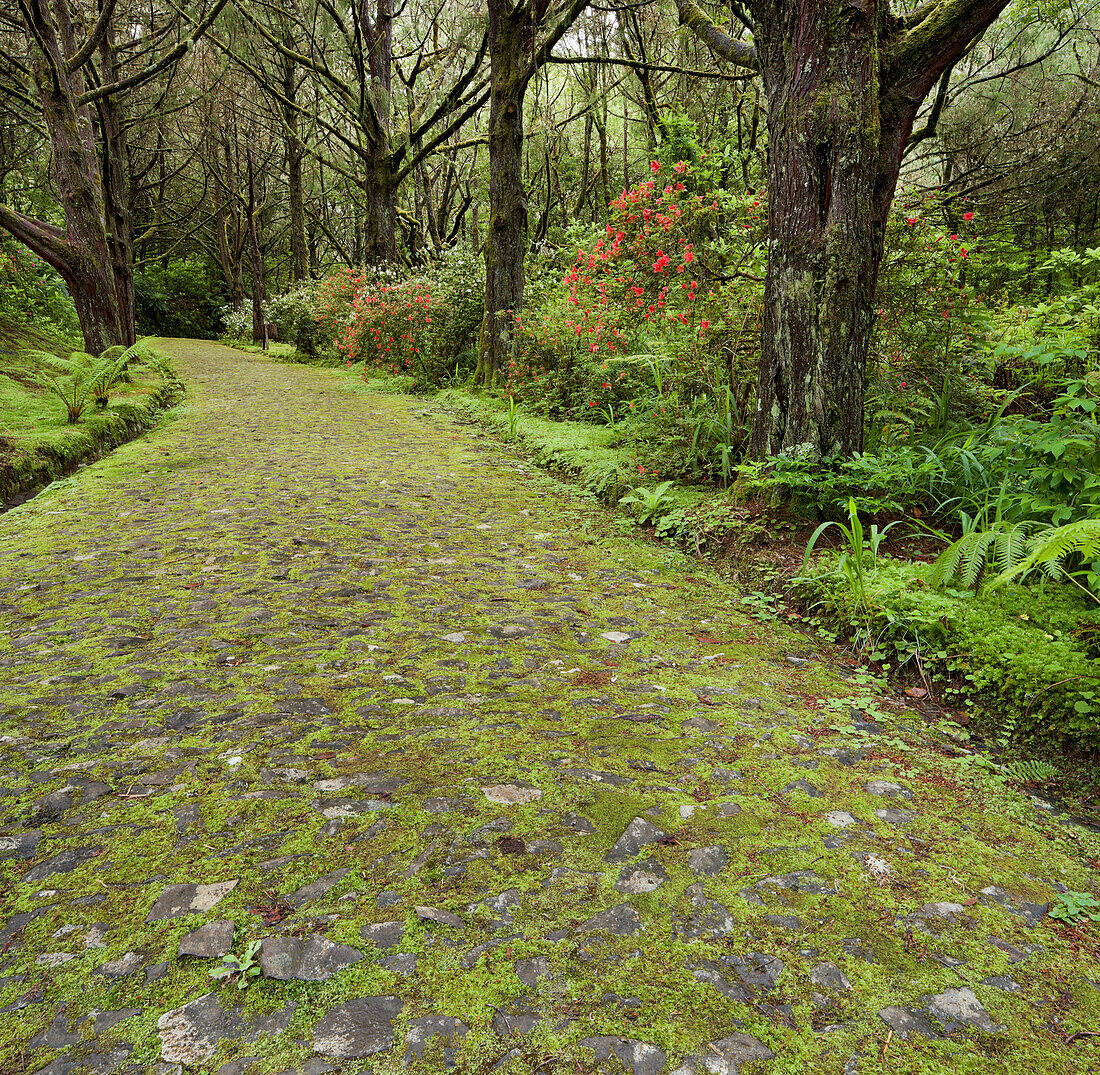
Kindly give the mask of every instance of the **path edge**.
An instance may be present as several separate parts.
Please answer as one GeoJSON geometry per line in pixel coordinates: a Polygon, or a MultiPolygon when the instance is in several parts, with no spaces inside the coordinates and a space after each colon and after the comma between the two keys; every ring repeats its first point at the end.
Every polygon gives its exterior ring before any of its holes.
{"type": "Polygon", "coordinates": [[[0,514],[32,498],[53,482],[70,474],[80,466],[97,460],[154,428],[163,414],[180,403],[185,395],[185,386],[169,368],[162,384],[142,402],[114,412],[117,420],[94,428],[87,428],[48,445],[41,445],[0,464],[0,514]]]}

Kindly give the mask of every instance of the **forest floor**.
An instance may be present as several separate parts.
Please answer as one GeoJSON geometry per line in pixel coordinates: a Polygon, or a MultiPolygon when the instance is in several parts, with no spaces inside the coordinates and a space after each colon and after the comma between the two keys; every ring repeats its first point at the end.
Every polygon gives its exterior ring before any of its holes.
{"type": "Polygon", "coordinates": [[[745,618],[739,596],[706,567],[669,548],[625,534],[599,506],[423,401],[373,392],[360,381],[195,341],[165,343],[189,395],[159,428],[0,517],[0,803],[0,1072],[305,1072],[710,1072],[1100,1072],[1100,946],[1094,925],[1066,926],[1046,914],[1053,899],[1092,888],[1100,841],[969,766],[903,703],[809,649],[803,636],[745,618]],[[245,973],[213,979],[229,953],[245,973]]]}

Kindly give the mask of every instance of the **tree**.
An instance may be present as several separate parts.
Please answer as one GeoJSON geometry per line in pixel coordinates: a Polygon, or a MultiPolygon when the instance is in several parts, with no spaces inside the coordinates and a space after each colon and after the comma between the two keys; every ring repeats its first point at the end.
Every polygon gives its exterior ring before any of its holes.
{"type": "Polygon", "coordinates": [[[64,227],[28,215],[0,203],[0,225],[60,273],[71,293],[89,354],[98,354],[113,344],[131,345],[135,338],[133,219],[129,185],[130,162],[125,105],[129,92],[165,73],[188,52],[228,0],[216,0],[192,34],[164,47],[179,24],[175,18],[155,28],[137,11],[118,12],[116,0],[105,0],[96,13],[64,0],[18,0],[18,16],[4,19],[5,47],[0,50],[0,93],[21,113],[40,122],[48,134],[64,227]],[[125,27],[124,44],[117,43],[116,23],[125,27]]]}
{"type": "Polygon", "coordinates": [[[554,5],[551,0],[488,0],[488,34],[491,74],[489,133],[489,223],[484,245],[486,272],[486,304],[475,382],[488,386],[494,382],[514,344],[516,318],[522,314],[526,244],[527,202],[522,173],[524,129],[523,110],[527,87],[534,74],[547,62],[553,48],[586,9],[589,0],[571,0],[565,5],[554,5]]]}
{"type": "Polygon", "coordinates": [[[761,72],[767,104],[769,239],[756,412],[750,451],[758,458],[789,451],[848,456],[862,449],[865,372],[874,317],[873,299],[883,252],[887,216],[894,196],[904,150],[923,100],[939,79],[1006,7],[1009,0],[928,0],[903,16],[872,0],[748,0],[747,12],[736,2],[730,6],[752,32],[752,45],[722,31],[692,0],[675,0],[682,22],[726,62],[761,72]]]}
{"type": "Polygon", "coordinates": [[[288,139],[358,191],[365,211],[363,259],[374,264],[397,260],[398,192],[402,184],[484,104],[489,92],[481,71],[485,54],[484,34],[470,32],[466,19],[457,16],[451,40],[438,44],[442,13],[435,9],[427,19],[405,4],[396,10],[391,0],[358,0],[349,13],[329,0],[319,0],[314,10],[300,11],[295,3],[239,9],[252,33],[241,40],[218,40],[220,46],[282,110],[288,139]],[[312,108],[287,92],[287,64],[311,78],[318,89],[312,96],[312,108]],[[307,120],[319,134],[309,145],[297,141],[296,117],[307,120]],[[415,58],[411,71],[403,76],[395,43],[415,58]]]}

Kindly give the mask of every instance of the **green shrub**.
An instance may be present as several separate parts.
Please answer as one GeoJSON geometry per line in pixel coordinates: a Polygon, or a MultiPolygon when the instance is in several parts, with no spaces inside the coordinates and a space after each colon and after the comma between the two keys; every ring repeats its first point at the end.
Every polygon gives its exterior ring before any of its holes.
{"type": "Polygon", "coordinates": [[[5,234],[0,234],[0,321],[10,322],[23,328],[41,327],[55,330],[63,337],[74,340],[80,340],[81,331],[73,302],[60,275],[43,261],[5,234]]]}
{"type": "Polygon", "coordinates": [[[858,631],[871,656],[888,667],[915,666],[941,685],[941,695],[948,704],[988,702],[1005,731],[1034,738],[1066,738],[1093,745],[1100,744],[1100,682],[1094,641],[1100,636],[1100,609],[1069,587],[1048,582],[1042,590],[1016,586],[982,592],[933,589],[928,583],[928,566],[885,559],[866,575],[862,602],[827,560],[819,564],[815,573],[797,584],[803,600],[823,621],[839,627],[842,633],[858,631]]]}
{"type": "Polygon", "coordinates": [[[204,259],[178,260],[173,259],[165,267],[158,262],[149,263],[135,275],[135,298],[138,327],[143,334],[210,339],[216,338],[223,329],[221,297],[223,286],[220,277],[204,259]]]}

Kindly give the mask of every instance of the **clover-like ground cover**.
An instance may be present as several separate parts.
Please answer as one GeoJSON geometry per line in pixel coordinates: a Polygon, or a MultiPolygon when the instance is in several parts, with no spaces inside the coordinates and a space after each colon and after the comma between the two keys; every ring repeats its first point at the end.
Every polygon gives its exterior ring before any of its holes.
{"type": "Polygon", "coordinates": [[[1090,930],[1058,927],[1044,912],[1059,892],[1089,890],[1097,838],[958,766],[915,717],[808,654],[804,639],[746,620],[720,579],[674,551],[613,533],[595,506],[419,401],[373,393],[343,373],[275,364],[209,343],[167,343],[189,397],[157,430],[0,518],[1,819],[0,1070],[58,1074],[193,1070],[226,1074],[460,1070],[464,1072],[1078,1072],[1096,1068],[1100,965],[1090,930]],[[228,953],[254,973],[211,978],[228,953]]]}

